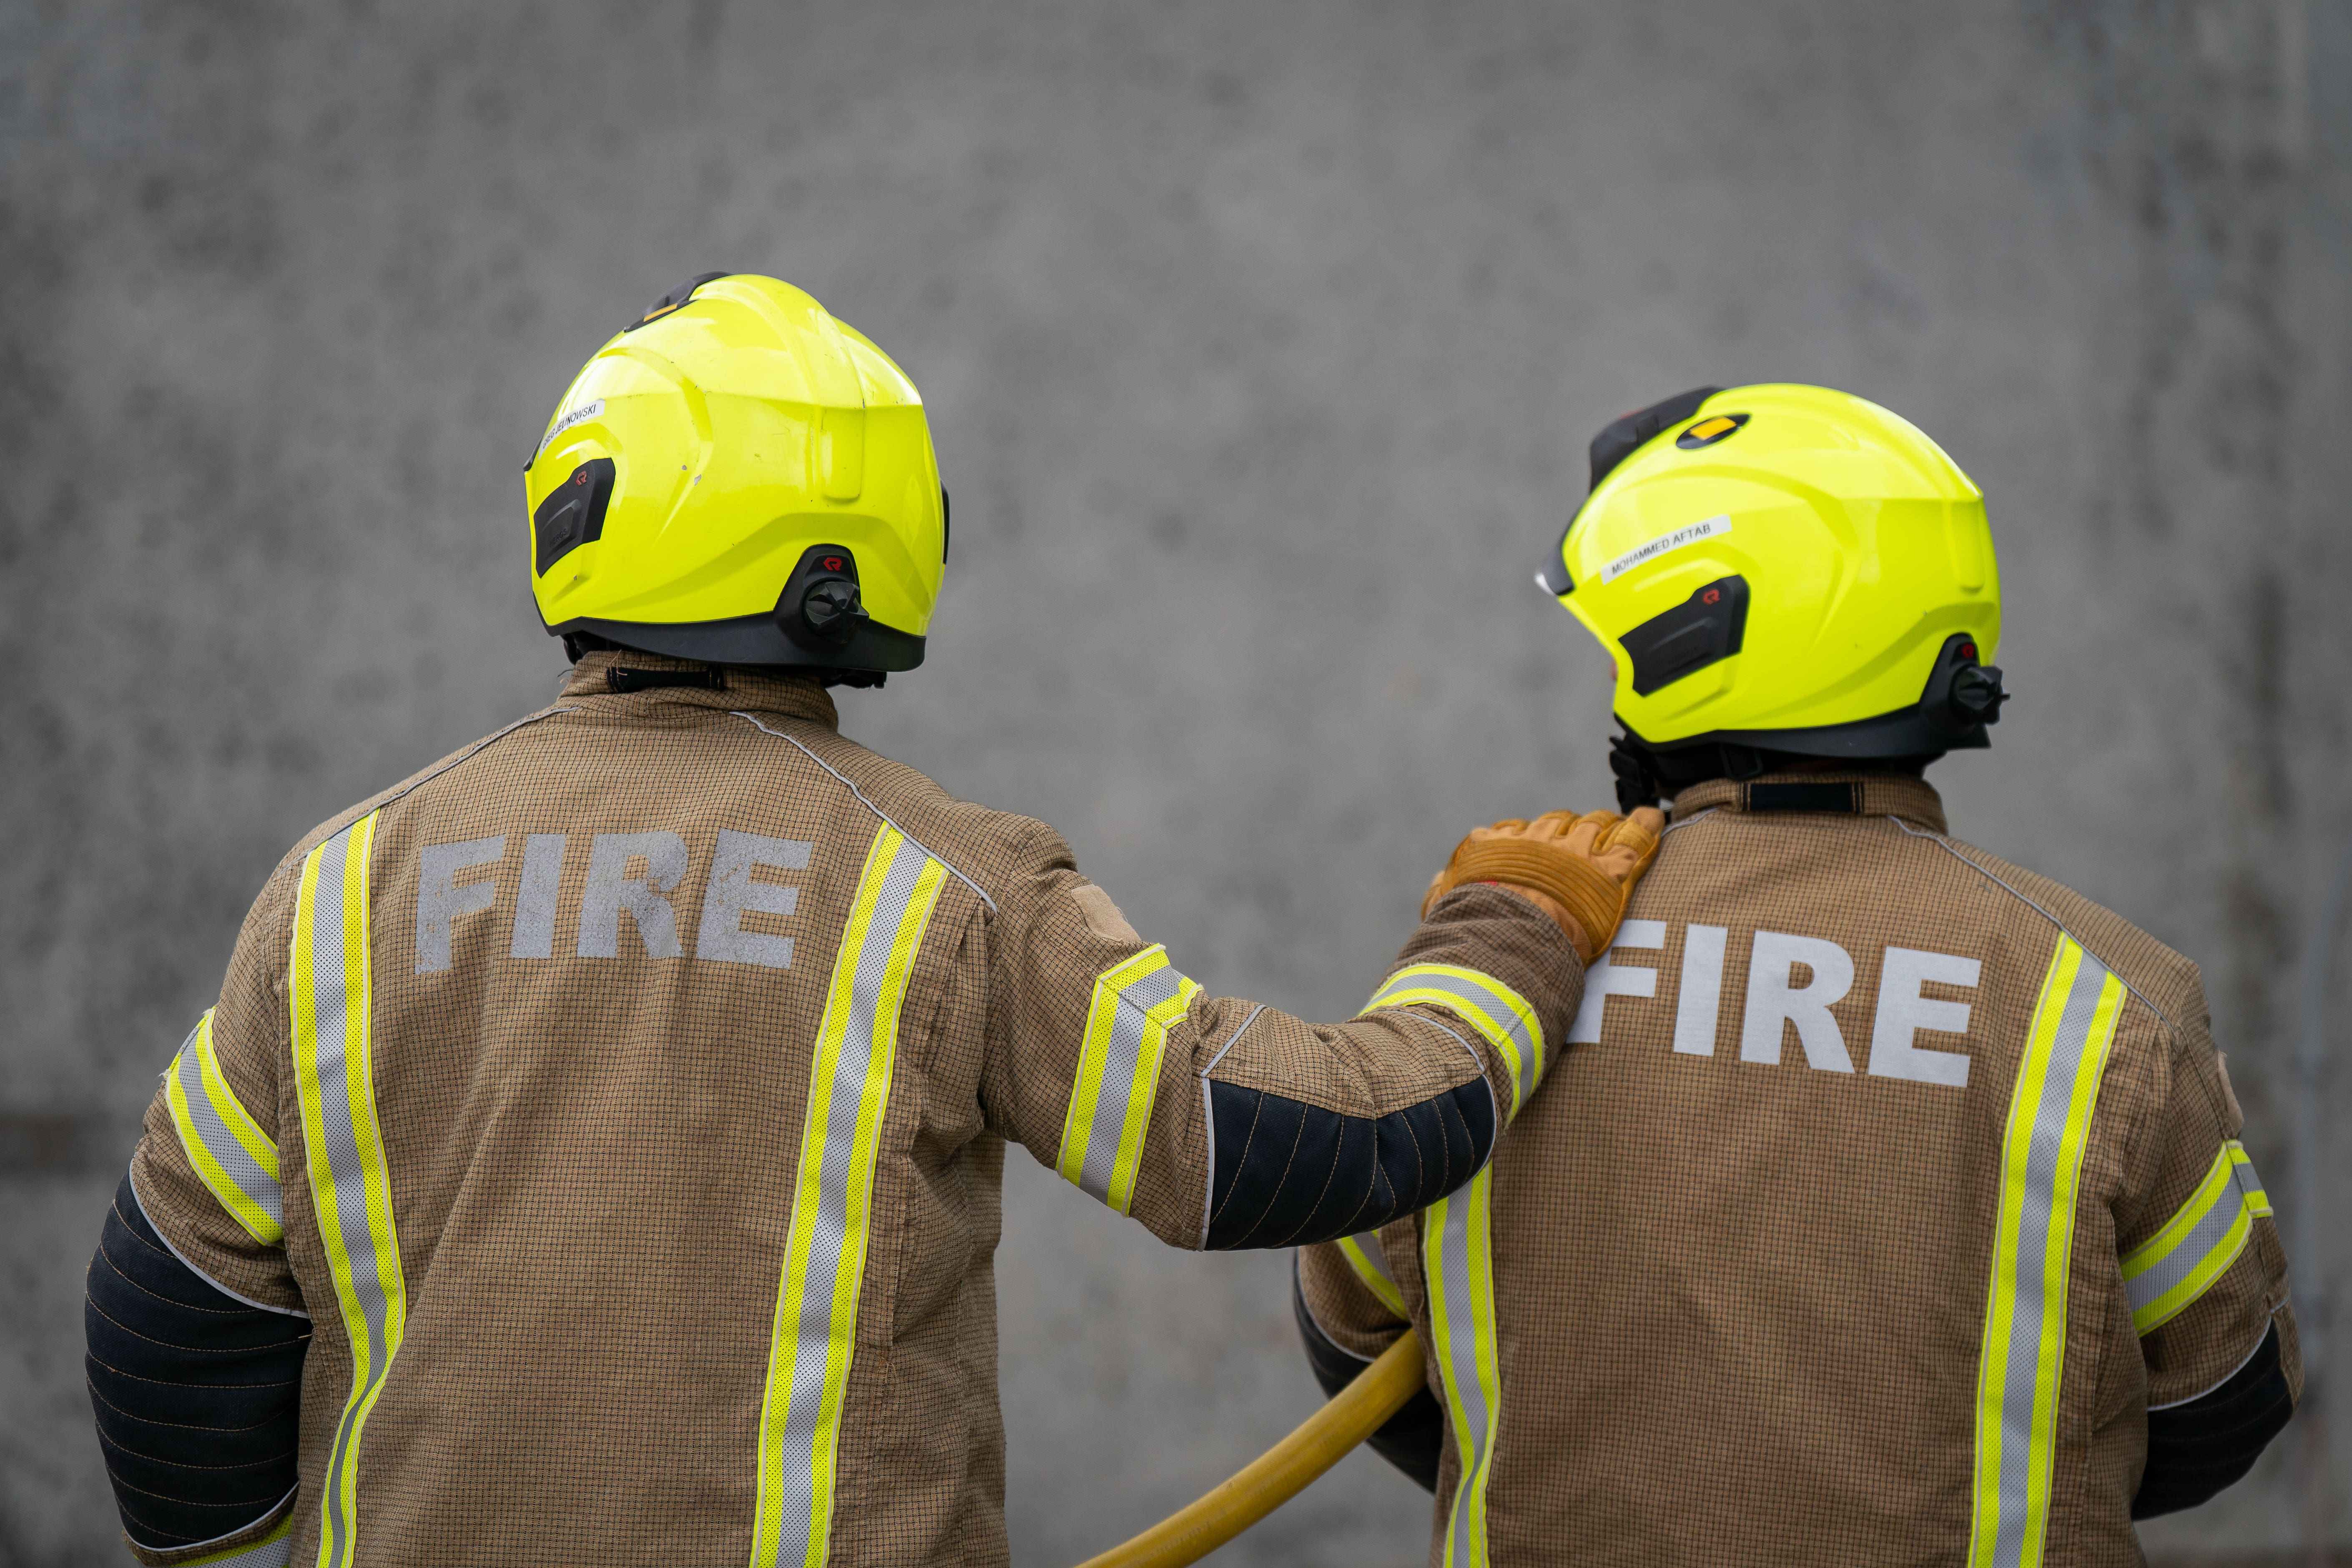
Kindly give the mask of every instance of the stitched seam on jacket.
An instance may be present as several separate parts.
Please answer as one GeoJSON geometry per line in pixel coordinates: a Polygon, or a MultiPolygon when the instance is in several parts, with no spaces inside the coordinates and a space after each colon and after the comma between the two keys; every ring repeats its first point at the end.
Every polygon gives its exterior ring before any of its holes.
{"type": "MultiPolygon", "coordinates": [[[[1326,1197],[1331,1194],[1339,1173],[1345,1142],[1347,1122],[1356,1120],[1333,1111],[1340,1117],[1340,1131],[1335,1140],[1330,1162],[1322,1186],[1299,1224],[1287,1237],[1274,1245],[1279,1246],[1295,1245],[1297,1237],[1305,1232],[1326,1197]]],[[[1354,1219],[1362,1214],[1364,1205],[1360,1201],[1349,1216],[1350,1223],[1339,1234],[1352,1233],[1354,1219]]],[[[1377,1171],[1377,1141],[1375,1132],[1373,1161],[1377,1171]]],[[[1302,1116],[1301,1130],[1302,1142],[1305,1129],[1305,1120],[1302,1116]]]]}
{"type": "MultiPolygon", "coordinates": [[[[146,1376],[115,1366],[86,1350],[85,1356],[87,1361],[123,1379],[159,1387],[189,1389],[208,1393],[219,1392],[224,1385],[214,1384],[188,1384],[146,1376]]],[[[275,1383],[247,1383],[226,1386],[239,1393],[275,1388],[297,1387],[301,1380],[297,1378],[275,1383]]],[[[224,1431],[244,1431],[252,1428],[210,1428],[224,1431]]]]}
{"type": "MultiPolygon", "coordinates": [[[[233,1435],[256,1431],[282,1417],[275,1415],[244,1426],[217,1426],[163,1421],[126,1411],[115,1405],[97,1390],[94,1381],[85,1374],[85,1387],[93,1399],[126,1420],[147,1426],[194,1432],[233,1435]]],[[[293,1386],[289,1384],[242,1385],[247,1388],[293,1386]]],[[[135,1377],[109,1365],[107,1369],[119,1376],[135,1377]]],[[[138,1381],[153,1383],[152,1379],[133,1379],[138,1381]]],[[[98,1359],[86,1353],[86,1358],[94,1361],[98,1359]]],[[[158,1384],[162,1386],[184,1386],[173,1384],[158,1384]]]]}
{"type": "Polygon", "coordinates": [[[1224,1204],[1218,1206],[1217,1215],[1221,1216],[1240,1188],[1240,1173],[1246,1163],[1262,1114],[1266,1094],[1265,1090],[1244,1090],[1256,1095],[1250,1128],[1244,1137],[1244,1148],[1237,1158],[1235,1172],[1236,1180],[1228,1193],[1224,1204]]]}
{"type": "MultiPolygon", "coordinates": [[[[2273,1308],[2263,1321],[2263,1331],[2256,1336],[2253,1346],[2228,1373],[2198,1393],[2182,1399],[2147,1407],[2149,1413],[2177,1408],[2205,1397],[2223,1386],[2249,1365],[2261,1350],[2274,1327],[2273,1320],[2277,1311],[2286,1304],[2283,1301],[2278,1308],[2273,1308]]],[[[2218,1275],[2214,1283],[2220,1283],[2218,1275]]]]}
{"type": "Polygon", "coordinates": [[[1302,1112],[1289,1149],[1284,1160],[1280,1173],[1276,1176],[1266,1205],[1249,1229],[1235,1243],[1236,1248],[1255,1237],[1271,1215],[1274,1206],[1287,1184],[1291,1173],[1296,1166],[1299,1150],[1307,1126],[1306,1110],[1311,1109],[1301,1104],[1302,1112]]]}
{"type": "Polygon", "coordinates": [[[89,1297],[86,1290],[85,1304],[88,1309],[126,1334],[145,1343],[177,1352],[207,1355],[250,1355],[268,1352],[274,1352],[295,1341],[283,1341],[260,1346],[212,1349],[155,1339],[124,1324],[89,1297]]]}
{"type": "Polygon", "coordinates": [[[1989,868],[1963,855],[1943,836],[1911,827],[1899,817],[1888,816],[1887,820],[1907,836],[1930,841],[2039,913],[2058,931],[2097,961],[2124,985],[2128,992],[2154,1013],[2168,1034],[2175,1032],[2169,1017],[2125,977],[2118,969],[2040,903],[2026,895],[1989,868]]]}
{"type": "Polygon", "coordinates": [[[919,852],[936,861],[973,890],[993,914],[998,910],[992,899],[978,883],[942,857],[936,854],[866,795],[857,784],[796,738],[769,728],[748,711],[730,710],[732,716],[744,720],[764,733],[789,742],[850,790],[851,794],[880,820],[898,832],[919,852]]]}
{"type": "MultiPolygon", "coordinates": [[[[244,1310],[234,1311],[182,1302],[147,1288],[123,1271],[122,1267],[112,1258],[102,1237],[100,1249],[93,1262],[103,1261],[111,1274],[128,1287],[152,1300],[182,1310],[192,1310],[227,1318],[246,1316],[244,1310]]],[[[159,1258],[170,1256],[160,1249],[150,1247],[133,1233],[133,1239],[159,1258]]],[[[88,1292],[89,1274],[86,1270],[86,1296],[88,1292]]]]}
{"type": "Polygon", "coordinates": [[[142,1462],[173,1468],[210,1472],[221,1472],[272,1464],[293,1458],[299,1453],[299,1445],[263,1458],[233,1465],[204,1465],[174,1460],[140,1451],[119,1440],[109,1436],[101,1429],[99,1434],[101,1443],[108,1447],[142,1462]]]}
{"type": "Polygon", "coordinates": [[[257,1309],[309,1321],[311,1315],[303,1310],[275,1306],[246,1296],[226,1287],[198,1268],[177,1248],[162,1226],[156,1225],[138,1192],[134,1175],[130,1184],[133,1197],[149,1226],[176,1259],[193,1274],[226,1296],[257,1309]]]}
{"type": "Polygon", "coordinates": [[[1202,1123],[1205,1149],[1202,1218],[1196,1250],[1206,1250],[1213,1218],[1211,1211],[1216,1170],[1215,1156],[1215,1122],[1213,1096],[1209,1087],[1209,1074],[1265,1009],[1265,1004],[1256,1005],[1206,1066],[1198,1074],[1202,1088],[1203,1112],[1202,1123]]]}
{"type": "MultiPolygon", "coordinates": [[[[257,1528],[266,1523],[292,1500],[300,1489],[299,1484],[277,1500],[265,1513],[230,1531],[205,1540],[188,1542],[168,1547],[144,1546],[147,1551],[190,1551],[212,1546],[257,1528]]],[[[168,1533],[151,1528],[151,1533],[168,1533]]]]}

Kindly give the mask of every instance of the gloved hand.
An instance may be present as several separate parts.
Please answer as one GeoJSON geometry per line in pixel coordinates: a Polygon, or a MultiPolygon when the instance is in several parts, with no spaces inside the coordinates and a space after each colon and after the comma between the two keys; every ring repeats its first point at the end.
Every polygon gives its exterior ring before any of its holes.
{"type": "Polygon", "coordinates": [[[1530,823],[1514,819],[1473,830],[1456,847],[1446,867],[1433,879],[1423,906],[1423,915],[1444,894],[1469,882],[1495,882],[1528,897],[1558,922],[1584,963],[1589,966],[1613,939],[1631,890],[1656,854],[1665,819],[1658,810],[1644,805],[1624,818],[1606,810],[1580,816],[1559,811],[1546,813],[1530,823]]]}

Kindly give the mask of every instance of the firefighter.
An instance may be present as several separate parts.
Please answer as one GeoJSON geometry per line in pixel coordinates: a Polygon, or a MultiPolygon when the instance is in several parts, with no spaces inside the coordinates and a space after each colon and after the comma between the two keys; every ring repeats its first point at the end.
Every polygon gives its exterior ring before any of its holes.
{"type": "Polygon", "coordinates": [[[1436,1495],[1433,1564],[2139,1563],[2133,1520],[2195,1505],[2241,1477],[2290,1415],[2302,1379],[2281,1245],[2192,963],[2075,892],[1954,838],[1923,769],[1948,751],[1983,748],[2001,710],[2000,578],[1979,491],[1921,431],[1870,402],[1819,387],[1758,385],[1688,393],[1612,424],[1591,445],[1591,491],[1538,577],[1613,658],[1622,804],[1672,801],[1665,845],[1586,988],[1570,1047],[1486,1171],[1425,1213],[1300,1252],[1295,1304],[1318,1376],[1336,1389],[1412,1324],[1427,1348],[1427,1388],[1379,1434],[1377,1447],[1436,1495]]]}
{"type": "Polygon", "coordinates": [[[1327,1026],[1206,991],[1135,931],[1046,825],[971,805],[839,735],[829,685],[872,686],[918,665],[949,548],[948,510],[919,396],[895,363],[803,291],[760,276],[709,274],[669,294],[599,351],[564,395],[525,471],[536,604],[575,662],[555,702],[323,823],[285,858],[246,920],[221,993],[169,1065],[88,1276],[89,1376],[127,1541],[141,1563],[275,1564],[1003,1563],[1006,1558],[992,1272],[1007,1140],[1104,1205],[1183,1248],[1277,1247],[1364,1229],[1437,1200],[1472,1176],[1561,1047],[1593,957],[1656,841],[1654,811],[1489,833],[1491,873],[1432,906],[1361,1016],[1327,1026]]]}

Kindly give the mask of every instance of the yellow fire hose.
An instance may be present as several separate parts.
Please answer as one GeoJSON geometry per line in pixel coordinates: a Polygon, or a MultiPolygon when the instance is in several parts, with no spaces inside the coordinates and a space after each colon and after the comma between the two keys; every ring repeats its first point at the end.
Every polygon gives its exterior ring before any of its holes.
{"type": "Polygon", "coordinates": [[[1080,1568],[1183,1568],[1223,1545],[1298,1493],[1381,1426],[1425,1385],[1423,1353],[1416,1334],[1410,1330],[1336,1396],[1268,1451],[1192,1504],[1122,1544],[1085,1563],[1080,1568]]]}

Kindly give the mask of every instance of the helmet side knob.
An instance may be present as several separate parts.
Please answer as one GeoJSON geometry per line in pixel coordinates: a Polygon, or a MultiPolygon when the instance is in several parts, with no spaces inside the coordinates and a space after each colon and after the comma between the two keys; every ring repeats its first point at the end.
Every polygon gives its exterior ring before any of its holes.
{"type": "Polygon", "coordinates": [[[800,613],[809,630],[824,641],[838,646],[847,643],[862,609],[859,587],[856,581],[845,577],[827,576],[814,580],[803,593],[800,613]]]}
{"type": "Polygon", "coordinates": [[[2010,695],[2003,689],[2001,670],[1996,666],[1967,666],[1958,670],[1953,677],[1948,703],[1955,716],[1964,724],[1973,725],[1997,723],[2000,709],[2010,695]]]}
{"type": "Polygon", "coordinates": [[[845,546],[821,543],[806,550],[780,596],[774,616],[779,627],[791,641],[813,653],[832,653],[846,647],[867,619],[855,556],[845,546]]]}

